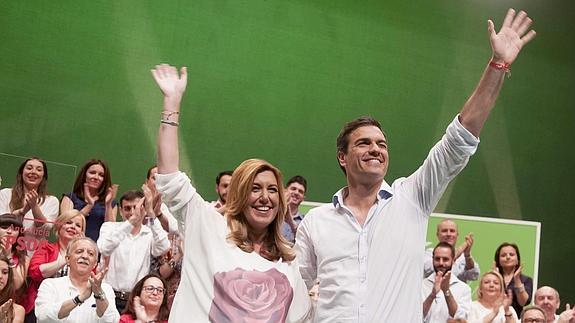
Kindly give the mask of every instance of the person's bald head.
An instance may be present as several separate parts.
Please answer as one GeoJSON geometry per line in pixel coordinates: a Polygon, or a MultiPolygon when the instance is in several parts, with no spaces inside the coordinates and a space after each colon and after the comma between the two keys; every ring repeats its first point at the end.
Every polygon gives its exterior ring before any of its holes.
{"type": "Polygon", "coordinates": [[[544,310],[547,318],[554,320],[554,316],[556,312],[560,306],[560,299],[559,294],[556,289],[549,286],[545,286],[538,288],[534,295],[534,304],[544,310]]]}
{"type": "Polygon", "coordinates": [[[458,237],[458,229],[457,225],[453,220],[449,219],[444,219],[438,223],[437,228],[437,232],[436,234],[439,242],[444,242],[449,244],[455,247],[458,237]]]}

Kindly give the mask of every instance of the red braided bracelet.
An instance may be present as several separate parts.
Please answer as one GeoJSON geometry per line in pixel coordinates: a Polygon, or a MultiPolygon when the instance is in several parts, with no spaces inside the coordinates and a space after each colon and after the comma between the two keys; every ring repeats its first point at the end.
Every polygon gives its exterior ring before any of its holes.
{"type": "Polygon", "coordinates": [[[495,63],[492,59],[489,63],[489,66],[495,69],[502,70],[504,71],[508,78],[510,78],[511,74],[510,68],[510,64],[508,63],[499,64],[501,63],[495,63]]]}

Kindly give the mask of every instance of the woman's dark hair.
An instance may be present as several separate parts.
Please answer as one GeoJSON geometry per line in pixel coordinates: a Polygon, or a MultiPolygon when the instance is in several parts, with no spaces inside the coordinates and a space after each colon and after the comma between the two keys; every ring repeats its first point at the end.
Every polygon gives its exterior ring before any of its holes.
{"type": "Polygon", "coordinates": [[[129,299],[125,308],[122,314],[129,314],[134,319],[136,319],[136,314],[135,314],[133,301],[135,296],[141,296],[144,284],[146,280],[153,277],[159,279],[162,283],[165,290],[163,296],[162,303],[159,310],[157,319],[156,320],[160,321],[164,320],[168,320],[170,311],[168,307],[168,289],[166,281],[158,275],[153,273],[145,276],[136,283],[133,289],[130,294],[129,299]]]}
{"type": "MultiPolygon", "coordinates": [[[[8,266],[8,276],[5,287],[0,291],[0,304],[3,304],[10,299],[14,299],[15,295],[13,284],[13,274],[14,276],[13,270],[10,266],[10,261],[5,254],[0,254],[0,261],[5,262],[8,266]]],[[[13,304],[8,310],[6,314],[6,322],[12,322],[13,318],[13,304]]]]}
{"type": "Polygon", "coordinates": [[[42,204],[45,200],[47,193],[48,170],[45,162],[41,159],[37,157],[31,157],[22,162],[18,169],[16,176],[16,181],[12,188],[12,194],[11,199],[9,204],[11,212],[17,210],[24,206],[24,199],[25,193],[23,176],[23,172],[26,165],[29,161],[34,160],[38,160],[43,166],[44,173],[41,181],[37,190],[38,196],[38,204],[42,204]]]}
{"type": "MultiPolygon", "coordinates": [[[[3,250],[6,254],[6,256],[10,264],[12,259],[8,259],[10,252],[16,256],[20,265],[11,269],[15,270],[20,270],[24,272],[20,273],[26,278],[26,274],[24,271],[26,260],[27,252],[25,249],[18,248],[18,244],[15,240],[11,245],[11,250],[3,250]]],[[[18,236],[20,236],[22,231],[21,230],[23,226],[22,218],[13,214],[9,213],[4,214],[0,215],[0,226],[9,226],[11,225],[15,228],[13,229],[18,231],[18,236]]],[[[26,279],[20,289],[12,291],[18,296],[26,291],[28,286],[27,286],[26,279]]]]}
{"type": "Polygon", "coordinates": [[[87,171],[91,166],[96,165],[101,165],[104,170],[104,176],[103,181],[98,191],[98,201],[104,203],[108,188],[112,187],[111,186],[111,175],[107,164],[104,160],[96,159],[91,159],[86,162],[82,167],[77,176],[73,188],[73,192],[80,198],[85,200],[84,191],[84,184],[86,180],[86,175],[87,171]]]}
{"type": "Polygon", "coordinates": [[[498,269],[501,274],[503,274],[503,269],[499,261],[501,250],[504,247],[513,247],[515,250],[517,257],[517,263],[515,267],[515,270],[517,270],[521,264],[521,259],[519,250],[518,246],[514,243],[503,242],[498,248],[497,248],[495,253],[494,260],[498,269]]]}

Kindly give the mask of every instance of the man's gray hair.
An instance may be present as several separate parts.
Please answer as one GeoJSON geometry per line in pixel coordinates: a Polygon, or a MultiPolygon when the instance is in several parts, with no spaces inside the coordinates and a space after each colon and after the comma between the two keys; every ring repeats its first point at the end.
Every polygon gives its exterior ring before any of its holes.
{"type": "Polygon", "coordinates": [[[78,237],[73,239],[68,243],[68,245],[66,251],[66,256],[70,256],[72,252],[74,247],[78,242],[83,241],[87,241],[91,243],[96,251],[96,259],[98,259],[99,253],[97,245],[95,241],[88,237],[78,237]]]}

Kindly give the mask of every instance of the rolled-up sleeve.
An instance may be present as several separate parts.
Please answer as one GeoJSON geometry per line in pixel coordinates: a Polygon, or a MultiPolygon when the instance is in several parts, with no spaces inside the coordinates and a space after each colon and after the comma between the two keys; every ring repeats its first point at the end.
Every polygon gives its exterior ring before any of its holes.
{"type": "Polygon", "coordinates": [[[190,201],[195,196],[196,190],[191,184],[190,178],[182,172],[175,172],[177,173],[165,174],[156,174],[156,184],[157,190],[162,194],[162,200],[166,205],[176,218],[180,212],[190,201]]]}

